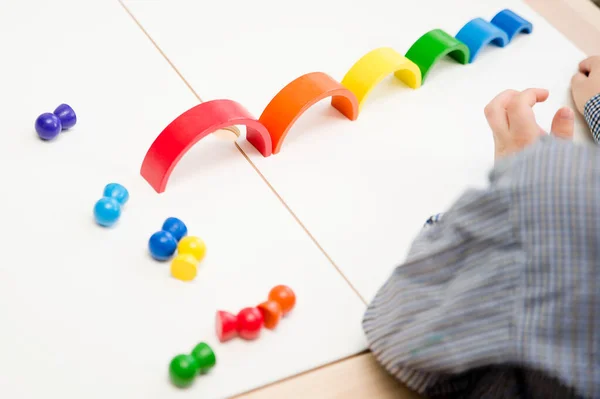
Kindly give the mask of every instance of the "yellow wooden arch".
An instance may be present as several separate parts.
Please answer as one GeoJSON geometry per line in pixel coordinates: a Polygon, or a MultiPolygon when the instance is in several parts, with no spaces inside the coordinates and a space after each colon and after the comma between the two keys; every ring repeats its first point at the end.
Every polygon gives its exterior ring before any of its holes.
{"type": "Polygon", "coordinates": [[[415,89],[421,86],[421,72],[418,66],[410,60],[393,49],[388,47],[384,47],[373,50],[366,54],[355,63],[346,74],[341,82],[343,86],[347,88],[355,94],[359,103],[359,112],[371,90],[387,76],[393,72],[395,76],[408,86],[415,89]]]}

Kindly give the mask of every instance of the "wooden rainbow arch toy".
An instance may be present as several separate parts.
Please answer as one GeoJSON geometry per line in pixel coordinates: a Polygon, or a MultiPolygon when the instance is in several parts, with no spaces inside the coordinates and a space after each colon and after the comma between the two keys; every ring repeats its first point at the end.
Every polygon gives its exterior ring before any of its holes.
{"type": "Polygon", "coordinates": [[[147,151],[141,167],[141,176],[159,193],[164,192],[170,175],[178,162],[191,147],[205,136],[217,130],[238,125],[247,126],[246,140],[251,144],[265,157],[278,153],[289,130],[295,122],[308,108],[325,98],[332,97],[331,105],[352,122],[357,119],[369,94],[375,86],[391,73],[411,88],[418,89],[425,81],[429,71],[443,57],[448,56],[462,64],[472,63],[482,48],[488,45],[504,47],[519,33],[532,33],[533,25],[509,9],[504,9],[495,15],[490,22],[477,17],[464,25],[454,37],[440,29],[431,30],[420,37],[403,56],[392,48],[384,47],[373,50],[361,57],[348,71],[340,83],[324,72],[313,72],[303,75],[289,83],[275,95],[257,120],[240,104],[232,100],[220,99],[204,102],[184,112],[174,120],[161,132],[147,151]]]}

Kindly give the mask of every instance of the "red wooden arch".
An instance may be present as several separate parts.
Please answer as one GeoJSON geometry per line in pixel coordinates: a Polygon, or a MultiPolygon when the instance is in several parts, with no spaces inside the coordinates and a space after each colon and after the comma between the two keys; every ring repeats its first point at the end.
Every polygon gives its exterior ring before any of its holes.
{"type": "Polygon", "coordinates": [[[272,142],[268,131],[264,125],[258,121],[240,104],[232,100],[220,99],[202,103],[186,111],[170,123],[157,137],[147,152],[141,167],[141,174],[158,193],[164,192],[171,172],[182,157],[194,144],[209,134],[217,130],[236,125],[245,125],[247,129],[246,139],[265,157],[272,155],[272,142]]]}

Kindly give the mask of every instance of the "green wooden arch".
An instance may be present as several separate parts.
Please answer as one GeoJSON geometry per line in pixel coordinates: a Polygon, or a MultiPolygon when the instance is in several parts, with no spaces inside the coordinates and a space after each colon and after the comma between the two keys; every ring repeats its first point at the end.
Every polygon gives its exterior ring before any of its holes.
{"type": "Polygon", "coordinates": [[[463,65],[469,63],[470,53],[469,48],[463,43],[441,29],[436,29],[428,32],[422,36],[410,47],[405,56],[419,66],[422,76],[422,82],[424,82],[431,67],[441,58],[447,55],[463,65]]]}

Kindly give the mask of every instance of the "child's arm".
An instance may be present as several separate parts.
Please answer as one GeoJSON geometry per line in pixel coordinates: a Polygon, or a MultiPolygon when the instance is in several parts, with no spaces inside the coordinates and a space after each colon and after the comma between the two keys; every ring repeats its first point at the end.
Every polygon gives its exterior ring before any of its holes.
{"type": "Polygon", "coordinates": [[[545,134],[535,121],[532,107],[549,96],[546,90],[530,89],[523,92],[504,91],[486,107],[485,113],[494,135],[497,162],[491,174],[489,187],[481,190],[469,190],[430,228],[425,228],[413,244],[405,263],[397,267],[369,305],[363,320],[363,327],[373,354],[388,371],[416,391],[430,395],[434,389],[457,393],[462,388],[456,379],[449,383],[448,377],[484,366],[505,364],[538,369],[585,394],[600,392],[600,382],[594,371],[600,355],[596,348],[600,319],[600,273],[596,272],[600,259],[600,151],[595,147],[573,145],[569,139],[573,136],[574,114],[568,107],[558,111],[552,125],[552,135],[545,134]]]}
{"type": "Polygon", "coordinates": [[[579,72],[573,76],[572,83],[572,95],[579,112],[584,115],[596,143],[600,144],[600,56],[594,56],[588,58],[580,63],[579,68],[579,72]]]}

